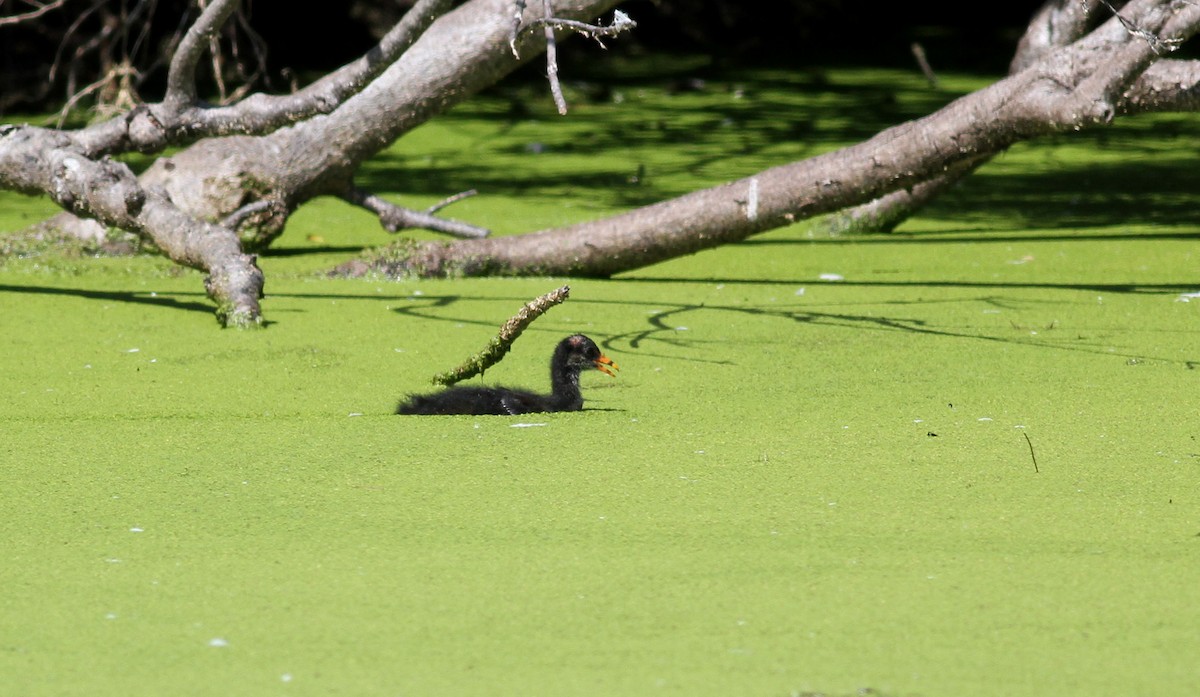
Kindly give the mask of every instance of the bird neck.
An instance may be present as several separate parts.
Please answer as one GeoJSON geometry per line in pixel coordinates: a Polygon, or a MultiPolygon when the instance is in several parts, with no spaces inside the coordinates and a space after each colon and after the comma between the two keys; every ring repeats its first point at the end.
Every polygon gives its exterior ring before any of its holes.
{"type": "Polygon", "coordinates": [[[551,366],[551,379],[552,395],[556,402],[564,409],[579,409],[582,404],[582,398],[579,381],[579,370],[566,367],[551,366]]]}

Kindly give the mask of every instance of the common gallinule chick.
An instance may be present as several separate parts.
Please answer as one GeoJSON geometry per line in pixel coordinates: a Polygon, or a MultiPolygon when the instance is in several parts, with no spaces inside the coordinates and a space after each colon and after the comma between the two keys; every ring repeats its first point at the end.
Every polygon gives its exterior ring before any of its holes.
{"type": "Polygon", "coordinates": [[[481,415],[513,415],[542,412],[577,411],[582,409],[583,400],[580,389],[579,376],[582,370],[595,368],[611,376],[619,367],[601,352],[598,346],[587,336],[579,334],[565,338],[557,346],[550,361],[551,393],[547,395],[503,387],[453,387],[438,393],[412,396],[398,405],[396,413],[408,415],[443,415],[458,414],[481,415]]]}

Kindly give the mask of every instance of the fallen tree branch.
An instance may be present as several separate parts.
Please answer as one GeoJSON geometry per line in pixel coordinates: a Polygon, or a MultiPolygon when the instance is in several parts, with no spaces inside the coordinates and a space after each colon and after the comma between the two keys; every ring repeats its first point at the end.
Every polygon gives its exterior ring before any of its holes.
{"type": "Polygon", "coordinates": [[[253,94],[228,106],[214,107],[200,103],[196,95],[194,73],[201,54],[207,46],[207,38],[225,22],[238,3],[234,0],[217,0],[207,7],[185,37],[171,62],[166,95],[161,103],[144,105],[129,113],[88,127],[72,134],[84,153],[92,157],[131,150],[148,153],[211,136],[265,134],[313,116],[330,113],[362,90],[401,56],[435,20],[450,9],[454,0],[419,0],[389,32],[365,55],[292,94],[281,95],[253,94]]]}
{"type": "Polygon", "coordinates": [[[565,285],[527,303],[522,309],[502,326],[497,336],[492,339],[485,348],[451,371],[439,374],[432,378],[432,383],[448,386],[477,375],[481,375],[489,368],[499,362],[510,349],[512,344],[529,325],[552,307],[566,300],[569,294],[569,286],[565,285]]]}
{"type": "Polygon", "coordinates": [[[340,267],[337,272],[353,275],[373,271],[391,276],[556,275],[604,277],[743,239],[758,233],[872,201],[889,193],[915,187],[948,171],[996,154],[1014,143],[1044,135],[1108,125],[1116,115],[1136,107],[1127,96],[1138,89],[1138,80],[1158,59],[1157,50],[1192,36],[1200,25],[1200,5],[1180,5],[1157,0],[1135,0],[1124,8],[1125,19],[1160,38],[1156,43],[1129,33],[1121,22],[1112,18],[1088,35],[1048,54],[1025,70],[953,102],[931,115],[895,126],[859,144],[797,162],[770,168],[744,179],[670,199],[603,219],[524,235],[457,242],[413,244],[401,254],[385,253],[373,264],[359,260],[340,267]]]}

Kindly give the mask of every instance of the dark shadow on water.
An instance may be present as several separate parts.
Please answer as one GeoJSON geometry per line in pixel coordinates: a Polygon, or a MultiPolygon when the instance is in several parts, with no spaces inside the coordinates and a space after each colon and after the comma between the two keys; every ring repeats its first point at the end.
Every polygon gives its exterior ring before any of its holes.
{"type": "Polygon", "coordinates": [[[660,283],[684,284],[688,283],[710,285],[718,283],[757,285],[787,285],[898,288],[941,288],[1016,289],[1038,289],[1068,291],[1090,291],[1117,294],[1167,294],[1191,292],[1200,288],[1200,278],[1193,284],[1130,284],[1080,283],[1024,283],[1002,282],[946,281],[831,281],[809,278],[770,279],[734,278],[725,277],[706,279],[671,277],[622,277],[613,280],[624,282],[651,284],[660,283]]]}
{"type": "MultiPolygon", "coordinates": [[[[201,312],[212,315],[215,311],[215,305],[208,303],[176,300],[175,297],[154,295],[144,292],[98,291],[74,288],[56,288],[41,286],[28,286],[0,285],[0,292],[6,292],[45,295],[71,296],[95,300],[149,305],[169,309],[201,312]]],[[[171,293],[172,296],[189,294],[171,293]]]]}
{"type": "Polygon", "coordinates": [[[298,257],[310,255],[335,254],[350,255],[362,253],[367,247],[363,245],[345,245],[343,246],[321,246],[270,248],[260,253],[261,256],[271,258],[271,257],[280,258],[298,257]]]}
{"type": "MultiPolygon", "coordinates": [[[[1058,339],[1047,327],[1035,339],[1023,327],[1011,326],[1011,333],[997,329],[943,327],[921,318],[894,314],[859,314],[816,309],[810,304],[781,307],[752,307],[697,303],[601,300],[574,300],[578,304],[594,304],[651,307],[659,310],[646,318],[644,327],[617,333],[594,333],[593,337],[606,352],[616,355],[633,352],[642,357],[653,357],[716,365],[734,365],[732,361],[706,359],[695,355],[685,356],[680,352],[701,352],[715,341],[679,328],[688,314],[696,312],[734,313],[803,324],[837,327],[857,331],[904,332],[951,339],[962,339],[1160,362],[1194,369],[1200,365],[1200,357],[1183,360],[1116,351],[1109,346],[1092,344],[1079,337],[1058,339]]],[[[1119,284],[999,284],[977,283],[861,283],[831,282],[827,285],[855,285],[869,287],[960,287],[995,290],[1033,288],[1070,291],[1084,290],[1107,293],[1146,293],[1171,294],[1195,289],[1190,286],[1172,285],[1134,286],[1119,284]]],[[[498,317],[493,322],[428,312],[435,308],[447,308],[462,300],[477,299],[460,296],[423,297],[419,298],[430,303],[392,310],[414,318],[482,327],[481,342],[492,336],[504,318],[498,317]]],[[[952,300],[911,300],[855,303],[877,307],[925,306],[942,303],[981,303],[995,308],[1012,309],[1035,302],[1027,299],[1012,300],[1000,293],[952,300]]],[[[720,282],[781,283],[793,284],[798,282],[724,280],[720,282]]],[[[534,326],[528,331],[557,332],[562,330],[534,326]]],[[[684,281],[711,285],[714,281],[684,281]]],[[[666,279],[647,279],[653,282],[666,279]]],[[[670,279],[675,284],[682,280],[670,279]]]]}
{"type": "Polygon", "coordinates": [[[976,229],[960,228],[961,229],[912,233],[901,231],[888,234],[848,235],[829,237],[776,239],[757,237],[747,239],[733,244],[750,247],[759,246],[845,245],[924,244],[969,244],[1069,242],[1200,240],[1200,230],[1193,232],[1175,231],[1120,233],[1083,232],[1076,234],[1037,234],[1017,235],[996,233],[992,234],[983,228],[976,229]]]}

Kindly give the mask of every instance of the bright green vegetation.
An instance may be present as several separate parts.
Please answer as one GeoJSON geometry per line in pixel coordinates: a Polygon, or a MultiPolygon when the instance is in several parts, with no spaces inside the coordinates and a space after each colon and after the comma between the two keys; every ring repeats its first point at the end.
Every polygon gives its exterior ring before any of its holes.
{"type": "MultiPolygon", "coordinates": [[[[889,696],[1183,694],[1200,684],[1200,437],[1196,419],[1200,350],[1196,211],[1198,121],[1162,117],[1013,149],[894,235],[829,240],[814,224],[607,280],[571,280],[572,298],[537,322],[484,381],[543,387],[550,348],[568,332],[587,332],[622,366],[619,378],[585,374],[586,412],[520,417],[393,417],[394,402],[482,346],[511,312],[564,279],[433,281],[327,280],[311,274],[388,238],[368,216],[333,201],[305,207],[263,264],[267,274],[266,331],[220,331],[196,275],[157,260],[67,258],[46,253],[1,265],[0,538],[0,672],[9,695],[704,695],[877,694],[889,696]]],[[[622,105],[578,103],[568,118],[509,123],[499,94],[418,132],[373,166],[368,183],[420,204],[475,185],[484,193],[448,211],[509,233],[593,216],[849,142],[948,99],[899,74],[831,73],[813,77],[758,74],[739,101],[715,81],[707,91],[669,97],[652,85],[624,87],[622,105]],[[644,163],[645,183],[628,182],[644,163]]],[[[6,195],[0,229],[16,229],[43,204],[6,195]]]]}

